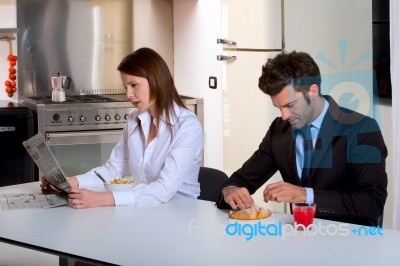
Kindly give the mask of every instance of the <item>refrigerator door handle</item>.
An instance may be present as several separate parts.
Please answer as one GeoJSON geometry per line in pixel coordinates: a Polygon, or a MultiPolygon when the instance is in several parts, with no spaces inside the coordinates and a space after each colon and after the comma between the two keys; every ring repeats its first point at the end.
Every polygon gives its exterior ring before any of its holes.
{"type": "Polygon", "coordinates": [[[235,60],[237,59],[237,56],[231,56],[221,55],[217,55],[217,60],[220,61],[235,60]]]}
{"type": "Polygon", "coordinates": [[[225,39],[222,39],[218,38],[217,41],[218,44],[220,44],[235,45],[236,47],[237,43],[238,42],[234,41],[225,39]]]}

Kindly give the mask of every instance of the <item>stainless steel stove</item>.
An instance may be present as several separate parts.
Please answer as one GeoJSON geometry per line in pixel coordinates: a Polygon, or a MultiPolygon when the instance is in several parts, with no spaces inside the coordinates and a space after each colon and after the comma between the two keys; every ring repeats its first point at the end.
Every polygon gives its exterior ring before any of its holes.
{"type": "MultiPolygon", "coordinates": [[[[55,155],[66,175],[69,176],[80,174],[102,164],[108,159],[112,149],[119,140],[128,116],[133,112],[137,112],[137,110],[127,98],[125,94],[93,95],[71,95],[66,97],[66,101],[59,103],[53,102],[50,96],[45,96],[19,97],[19,104],[28,107],[35,113],[36,117],[37,132],[41,133],[55,155]]],[[[201,123],[203,123],[203,99],[181,96],[186,106],[198,116],[201,123]]]]}
{"type": "Polygon", "coordinates": [[[52,102],[51,96],[25,97],[20,97],[20,104],[30,108],[37,114],[37,122],[38,130],[44,137],[49,132],[70,131],[93,130],[116,129],[122,129],[129,114],[136,110],[128,100],[125,95],[119,94],[117,95],[75,95],[67,96],[65,102],[59,103],[52,102]]]}

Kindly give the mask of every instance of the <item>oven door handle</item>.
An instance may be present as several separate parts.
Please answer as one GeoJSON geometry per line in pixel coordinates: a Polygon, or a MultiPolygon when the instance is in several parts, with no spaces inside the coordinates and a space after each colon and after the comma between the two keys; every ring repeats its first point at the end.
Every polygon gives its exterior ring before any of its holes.
{"type": "Polygon", "coordinates": [[[124,130],[101,130],[103,131],[75,132],[64,132],[50,133],[46,133],[46,141],[49,146],[60,145],[66,145],[87,144],[110,143],[117,143],[119,140],[123,131],[124,130]]]}

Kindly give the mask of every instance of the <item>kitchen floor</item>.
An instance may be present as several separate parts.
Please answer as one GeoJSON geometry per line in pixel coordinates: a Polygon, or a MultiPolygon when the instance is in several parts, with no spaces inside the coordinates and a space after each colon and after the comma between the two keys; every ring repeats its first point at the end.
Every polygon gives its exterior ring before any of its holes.
{"type": "Polygon", "coordinates": [[[0,243],[0,266],[59,266],[59,257],[54,255],[44,253],[29,249],[19,247],[4,243],[0,243]]]}

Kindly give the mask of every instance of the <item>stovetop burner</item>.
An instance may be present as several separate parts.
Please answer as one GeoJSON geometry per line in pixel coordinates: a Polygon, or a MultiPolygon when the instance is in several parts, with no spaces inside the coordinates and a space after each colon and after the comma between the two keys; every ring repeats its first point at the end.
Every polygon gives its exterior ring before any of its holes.
{"type": "MultiPolygon", "coordinates": [[[[94,103],[113,102],[117,102],[121,101],[113,98],[101,95],[68,95],[70,96],[66,96],[66,101],[62,102],[61,104],[64,103],[94,103]]],[[[61,103],[57,102],[53,102],[51,98],[51,96],[36,96],[32,97],[28,97],[31,99],[44,104],[50,104],[55,103],[59,104],[61,103]]]]}

